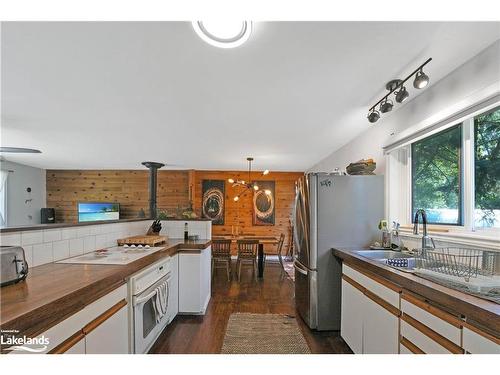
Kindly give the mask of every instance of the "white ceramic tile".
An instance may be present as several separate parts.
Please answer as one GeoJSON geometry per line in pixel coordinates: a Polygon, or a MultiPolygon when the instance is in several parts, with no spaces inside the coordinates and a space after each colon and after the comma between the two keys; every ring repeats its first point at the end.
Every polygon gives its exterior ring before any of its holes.
{"type": "Polygon", "coordinates": [[[77,229],[75,228],[65,228],[61,230],[62,234],[62,239],[73,239],[77,237],[77,229]]]}
{"type": "Polygon", "coordinates": [[[14,233],[6,233],[0,234],[0,244],[3,246],[20,246],[21,244],[21,232],[18,232],[14,233]]]}
{"type": "Polygon", "coordinates": [[[101,230],[101,226],[99,225],[93,225],[89,227],[90,229],[90,235],[97,235],[102,233],[101,230]]]}
{"type": "Polygon", "coordinates": [[[95,248],[97,249],[101,249],[107,247],[106,244],[106,235],[104,234],[99,235],[95,236],[96,241],[95,248]]]}
{"type": "Polygon", "coordinates": [[[59,260],[68,258],[70,255],[69,244],[69,240],[63,240],[59,241],[53,242],[53,251],[54,261],[58,261],[59,260]]]}
{"type": "Polygon", "coordinates": [[[39,244],[43,242],[43,235],[41,230],[37,230],[39,231],[30,231],[22,232],[21,235],[21,244],[24,245],[28,245],[39,244]]]}
{"type": "Polygon", "coordinates": [[[116,241],[118,237],[117,238],[116,233],[108,233],[110,234],[106,234],[106,247],[116,246],[117,245],[117,241],[116,241]]]}
{"type": "Polygon", "coordinates": [[[39,244],[33,245],[33,263],[35,267],[44,264],[53,262],[53,244],[51,243],[45,243],[43,244],[39,244]]]}
{"type": "Polygon", "coordinates": [[[83,253],[84,246],[84,242],[83,238],[80,238],[76,239],[71,239],[69,242],[70,256],[75,256],[84,254],[83,253]]]}
{"type": "Polygon", "coordinates": [[[28,267],[33,267],[33,247],[32,245],[23,246],[23,248],[25,253],[25,257],[28,264],[28,267]]]}
{"type": "Polygon", "coordinates": [[[82,226],[84,227],[77,228],[77,237],[80,238],[85,237],[90,235],[90,226],[82,226]]]}
{"type": "Polygon", "coordinates": [[[43,230],[43,242],[47,243],[48,242],[52,242],[61,240],[62,235],[61,234],[61,229],[46,229],[48,230],[43,230]]]}
{"type": "Polygon", "coordinates": [[[85,253],[94,251],[95,249],[96,251],[96,236],[86,236],[88,237],[84,237],[84,251],[85,253]]]}

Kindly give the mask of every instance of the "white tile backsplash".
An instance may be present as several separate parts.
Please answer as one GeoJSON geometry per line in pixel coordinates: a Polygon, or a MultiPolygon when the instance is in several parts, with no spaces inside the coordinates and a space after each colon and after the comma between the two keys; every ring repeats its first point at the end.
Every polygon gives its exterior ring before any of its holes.
{"type": "Polygon", "coordinates": [[[84,251],[84,242],[83,238],[79,238],[77,239],[73,239],[69,240],[69,244],[70,254],[71,257],[79,255],[82,255],[84,251]]]}
{"type": "Polygon", "coordinates": [[[72,239],[77,238],[77,229],[75,228],[63,228],[62,231],[62,239],[72,239]]]}
{"type": "Polygon", "coordinates": [[[62,241],[57,241],[53,242],[53,253],[54,261],[56,261],[64,259],[69,257],[70,255],[69,244],[69,240],[60,240],[62,241]]]}
{"type": "Polygon", "coordinates": [[[21,244],[21,232],[16,232],[18,233],[4,233],[0,234],[0,245],[5,246],[20,246],[21,244]]]}
{"type": "Polygon", "coordinates": [[[37,231],[31,231],[21,232],[21,245],[29,245],[38,244],[43,242],[43,233],[42,229],[37,231]]]}
{"type": "Polygon", "coordinates": [[[50,243],[46,243],[33,245],[33,259],[32,263],[36,268],[36,266],[48,263],[53,262],[54,258],[53,257],[53,245],[50,241],[50,243]]]}
{"type": "Polygon", "coordinates": [[[95,249],[96,251],[96,236],[86,236],[88,237],[84,237],[84,251],[85,253],[94,251],[95,249]]]}
{"type": "MultiPolygon", "coordinates": [[[[44,264],[89,252],[106,247],[116,246],[116,240],[127,236],[145,234],[152,222],[148,220],[146,221],[92,225],[77,227],[48,229],[35,231],[34,230],[0,234],[0,241],[2,245],[20,245],[24,248],[28,265],[32,267],[44,264]]],[[[181,229],[180,234],[174,238],[183,238],[183,229],[181,229]]],[[[183,228],[183,222],[180,222],[180,228],[183,228]]]]}
{"type": "Polygon", "coordinates": [[[61,240],[61,235],[62,237],[61,230],[62,229],[46,229],[48,230],[43,230],[43,242],[47,243],[48,242],[52,242],[61,240]]]}

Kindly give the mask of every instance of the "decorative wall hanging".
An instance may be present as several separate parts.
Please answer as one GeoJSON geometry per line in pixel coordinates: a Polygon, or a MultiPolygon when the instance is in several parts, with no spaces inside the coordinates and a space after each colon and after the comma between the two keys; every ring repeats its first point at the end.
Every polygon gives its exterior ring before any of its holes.
{"type": "Polygon", "coordinates": [[[260,189],[254,191],[253,202],[253,225],[275,225],[275,181],[257,181],[260,189]]]}
{"type": "Polygon", "coordinates": [[[224,225],[225,197],[225,180],[202,180],[202,217],[211,219],[213,225],[224,225]]]}

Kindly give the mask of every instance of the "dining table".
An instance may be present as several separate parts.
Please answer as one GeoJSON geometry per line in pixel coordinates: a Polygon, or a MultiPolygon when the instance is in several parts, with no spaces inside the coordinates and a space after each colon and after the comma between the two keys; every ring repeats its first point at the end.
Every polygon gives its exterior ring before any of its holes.
{"type": "Polygon", "coordinates": [[[258,241],[257,261],[258,271],[258,278],[263,278],[264,274],[264,264],[265,266],[264,257],[264,245],[275,245],[279,243],[279,238],[274,236],[269,236],[247,235],[221,235],[219,236],[212,236],[213,240],[221,239],[222,240],[230,240],[235,243],[239,240],[254,240],[258,241]]]}

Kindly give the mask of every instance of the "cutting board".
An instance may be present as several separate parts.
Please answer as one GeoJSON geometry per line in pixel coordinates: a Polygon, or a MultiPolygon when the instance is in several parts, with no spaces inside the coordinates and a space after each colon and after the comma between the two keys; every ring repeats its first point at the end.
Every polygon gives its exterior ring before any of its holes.
{"type": "Polygon", "coordinates": [[[133,236],[117,240],[118,245],[125,245],[123,244],[132,245],[144,245],[155,246],[159,244],[163,243],[167,241],[167,236],[153,235],[143,235],[139,236],[133,236]]]}

